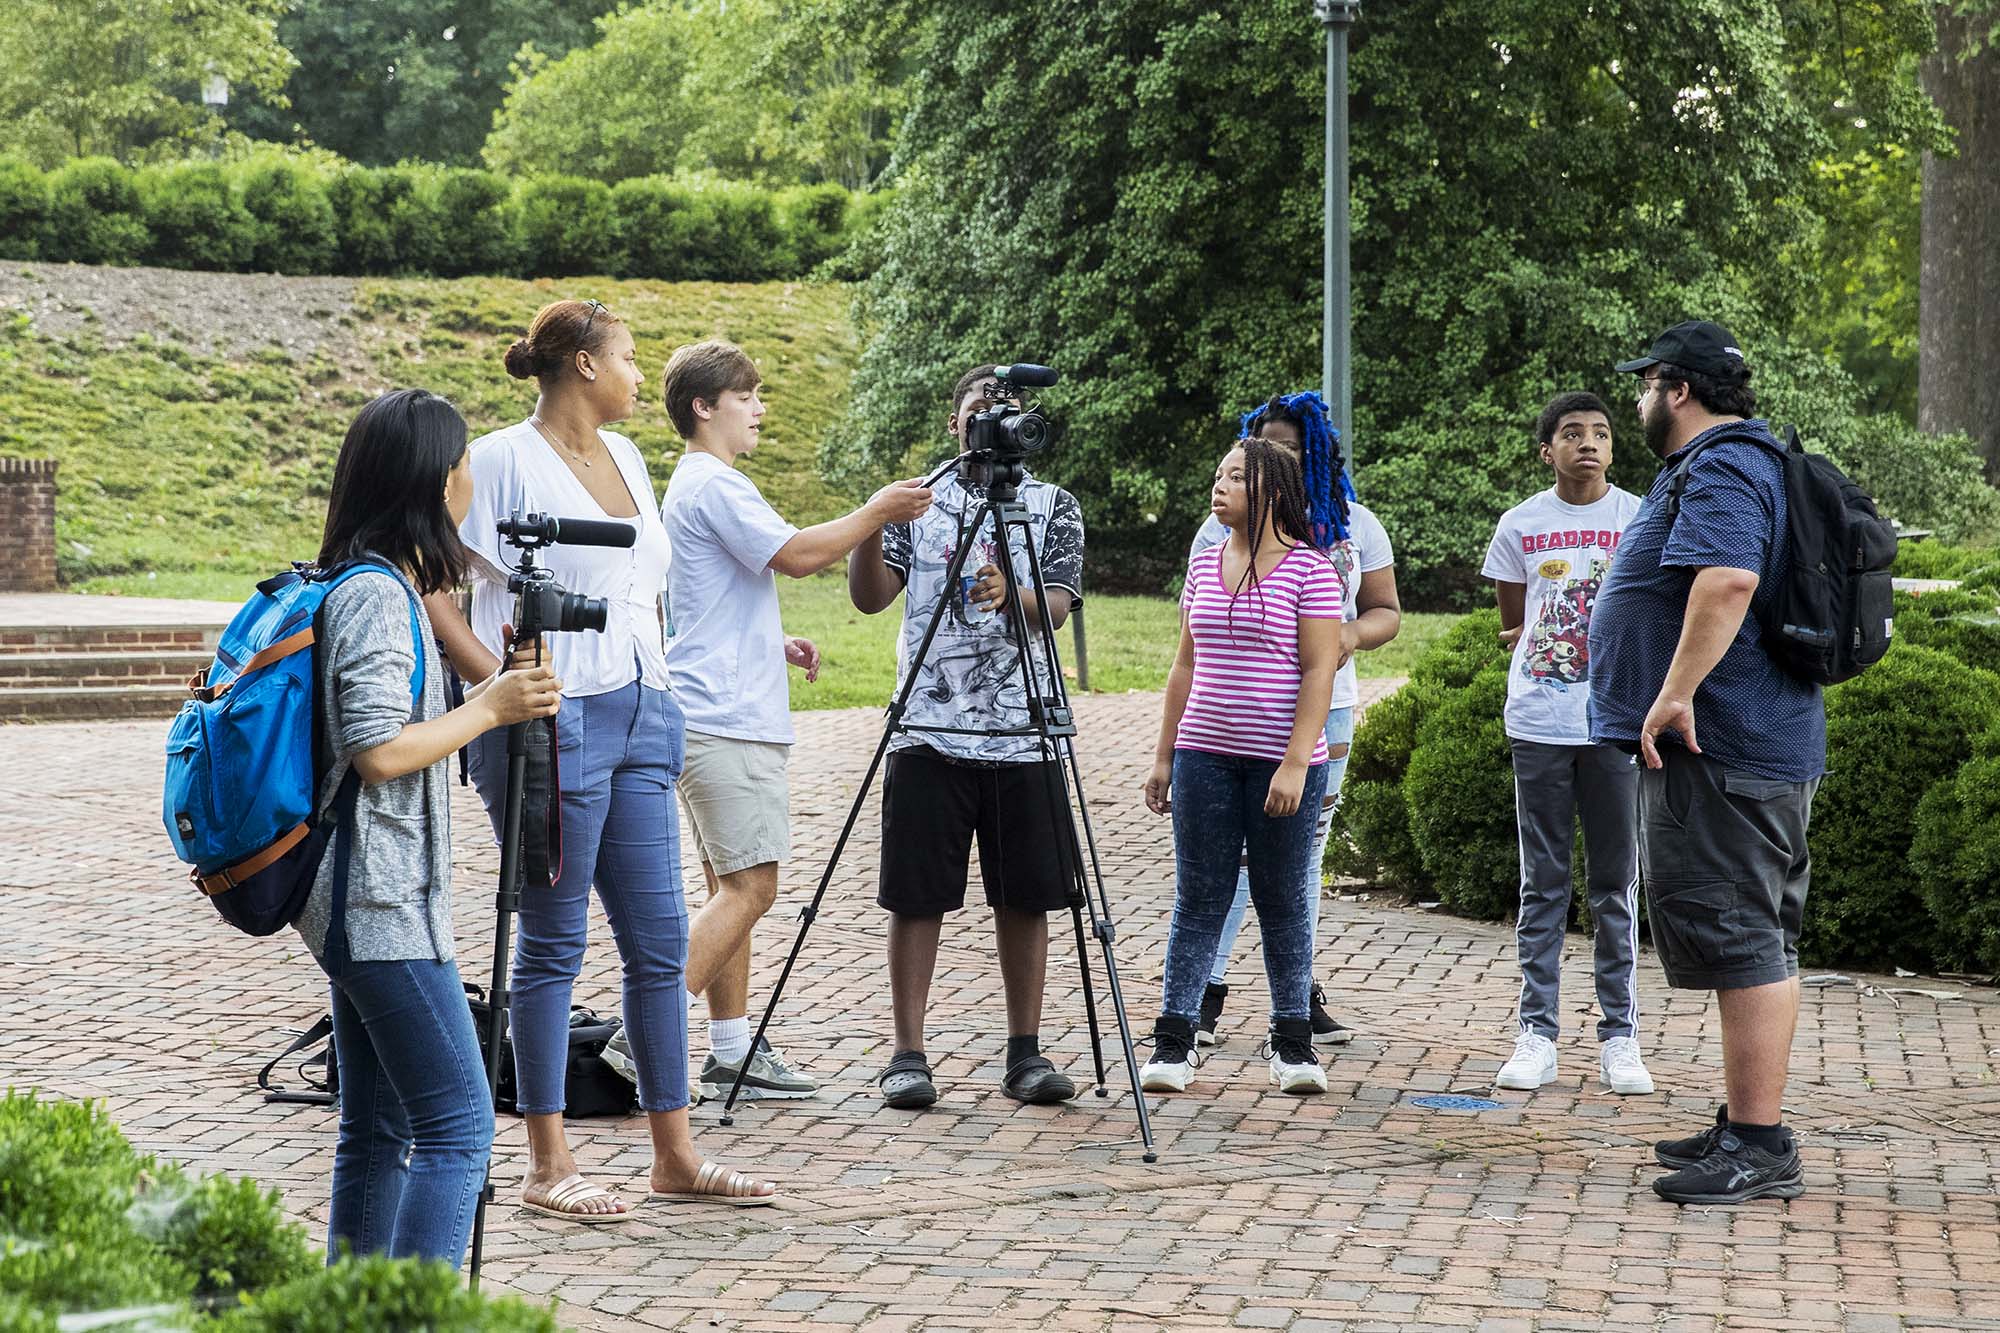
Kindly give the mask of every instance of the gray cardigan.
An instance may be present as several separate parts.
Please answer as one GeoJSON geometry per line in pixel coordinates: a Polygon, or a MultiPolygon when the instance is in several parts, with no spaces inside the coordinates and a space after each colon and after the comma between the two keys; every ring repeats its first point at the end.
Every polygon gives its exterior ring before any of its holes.
{"type": "MultiPolygon", "coordinates": [[[[353,826],[345,916],[349,958],[357,962],[454,958],[450,894],[448,759],[422,769],[381,783],[360,785],[353,826]]],[[[329,593],[319,612],[317,650],[323,740],[334,760],[321,792],[322,809],[331,801],[355,754],[393,739],[407,723],[433,719],[446,712],[444,674],[434,647],[430,622],[418,604],[420,643],[411,643],[409,597],[397,579],[364,571],[329,593]],[[411,708],[410,680],[418,651],[424,656],[424,683],[421,701],[411,708]]],[[[296,927],[315,956],[324,956],[332,912],[335,841],[330,838],[313,889],[296,927]]]]}

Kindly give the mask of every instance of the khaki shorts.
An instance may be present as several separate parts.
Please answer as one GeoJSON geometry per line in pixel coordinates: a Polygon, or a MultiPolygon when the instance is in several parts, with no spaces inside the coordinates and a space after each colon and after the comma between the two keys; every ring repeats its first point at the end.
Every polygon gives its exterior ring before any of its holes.
{"type": "Polygon", "coordinates": [[[686,736],[686,761],[677,788],[692,827],[697,855],[718,877],[756,866],[790,859],[787,772],[789,745],[690,733],[686,736]]]}

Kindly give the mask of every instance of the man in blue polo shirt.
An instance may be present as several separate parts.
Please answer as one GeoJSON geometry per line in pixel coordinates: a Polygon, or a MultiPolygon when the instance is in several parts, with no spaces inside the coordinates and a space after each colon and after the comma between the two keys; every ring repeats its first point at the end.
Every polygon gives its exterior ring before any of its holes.
{"type": "Polygon", "coordinates": [[[1656,1159],[1674,1171],[1653,1182],[1657,1194],[1677,1203],[1736,1203],[1762,1197],[1793,1198],[1804,1191],[1799,1155],[1780,1115],[1798,1009],[1797,945],[1809,875],[1807,828],[1811,802],[1825,768],[1825,715],[1819,687],[1785,673],[1764,650],[1758,613],[1782,583],[1788,558],[1782,447],[1756,412],[1749,370],[1734,339],[1717,324],[1692,320],[1668,330],[1641,356],[1616,367],[1640,375],[1639,415],[1648,444],[1664,461],[1597,598],[1589,633],[1592,741],[1623,746],[1641,755],[1639,857],[1654,942],[1670,986],[1718,992],[1727,1099],[1707,1131],[1656,1145],[1656,1159]],[[1671,493],[1686,464],[1677,506],[1671,493]]]}

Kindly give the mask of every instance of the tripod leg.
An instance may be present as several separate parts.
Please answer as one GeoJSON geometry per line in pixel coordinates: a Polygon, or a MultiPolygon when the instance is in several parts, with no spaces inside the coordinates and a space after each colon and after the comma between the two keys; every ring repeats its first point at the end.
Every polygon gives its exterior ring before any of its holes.
{"type": "Polygon", "coordinates": [[[1095,1076],[1095,1095],[1101,1098],[1109,1096],[1106,1084],[1106,1071],[1092,981],[1090,957],[1082,917],[1085,899],[1079,894],[1071,896],[1070,909],[1074,930],[1087,1027],[1089,1031],[1095,1076]]]}
{"type": "MultiPolygon", "coordinates": [[[[487,998],[489,1007],[486,1055],[486,1071],[495,1110],[499,1109],[498,1084],[501,1046],[506,1034],[510,1007],[509,966],[513,919],[520,904],[521,838],[526,779],[528,722],[510,724],[508,732],[508,774],[502,810],[501,866],[496,894],[496,916],[492,968],[487,998]]],[[[486,1175],[476,1202],[469,1260],[469,1286],[477,1289],[482,1259],[486,1209],[494,1194],[491,1150],[486,1175]]]]}

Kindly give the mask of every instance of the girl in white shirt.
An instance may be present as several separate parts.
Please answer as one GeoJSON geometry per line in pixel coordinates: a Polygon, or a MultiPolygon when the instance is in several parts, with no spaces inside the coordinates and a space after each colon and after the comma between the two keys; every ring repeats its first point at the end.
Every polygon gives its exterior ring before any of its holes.
{"type": "MultiPolygon", "coordinates": [[[[655,1197],[737,1204],[769,1204],[776,1187],[698,1158],[690,1136],[685,967],[688,919],[683,897],[674,788],[684,759],[684,720],[667,686],[657,599],[668,562],[668,543],[644,461],[631,440],[601,428],[633,414],[643,381],[629,328],[599,302],[559,301],[544,307],[506,354],[508,373],[540,384],[536,410],[526,421],[483,437],[472,445],[473,505],[460,533],[470,554],[473,600],[470,626],[443,597],[431,599],[430,612],[455,666],[467,680],[482,680],[499,666],[514,603],[506,578],[519,553],[500,539],[495,524],[515,512],[630,522],[636,539],[629,549],[557,544],[544,549],[541,560],[568,592],[607,602],[605,630],[552,633],[545,641],[565,691],[555,730],[561,852],[546,886],[529,882],[522,896],[513,973],[513,1028],[519,1107],[528,1129],[530,1165],[521,1200],[529,1208],[583,1222],[617,1222],[631,1216],[627,1202],[580,1175],[562,1125],[571,991],[585,952],[589,890],[594,882],[623,960],[623,1019],[654,1150],[650,1187],[655,1197]]],[[[498,832],[507,778],[506,735],[496,731],[468,750],[468,768],[498,832]]]]}

